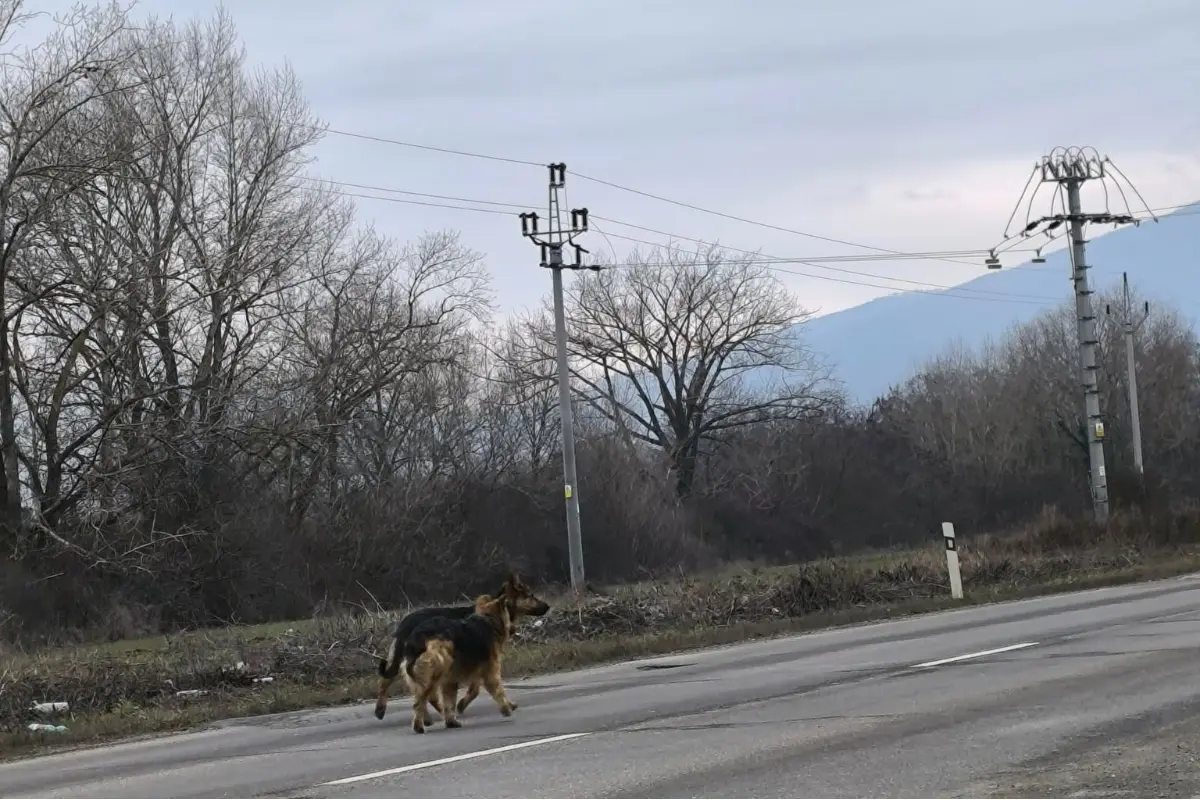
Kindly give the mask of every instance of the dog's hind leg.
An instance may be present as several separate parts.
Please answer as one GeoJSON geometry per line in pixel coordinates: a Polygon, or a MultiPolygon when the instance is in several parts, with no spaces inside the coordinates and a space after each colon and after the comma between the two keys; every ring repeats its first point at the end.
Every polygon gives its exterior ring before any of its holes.
{"type": "Polygon", "coordinates": [[[413,730],[417,733],[424,733],[428,716],[427,706],[432,698],[441,691],[441,684],[450,674],[453,662],[453,644],[443,641],[429,643],[424,651],[413,664],[412,679],[415,688],[413,706],[413,730]]]}
{"type": "Polygon", "coordinates": [[[481,685],[480,679],[476,678],[471,681],[464,696],[458,700],[456,709],[459,714],[463,713],[470,704],[478,695],[480,691],[481,685]]]}
{"type": "Polygon", "coordinates": [[[414,696],[413,705],[413,712],[412,727],[414,732],[422,734],[425,732],[426,722],[428,712],[427,707],[428,700],[432,694],[435,687],[422,686],[414,696]]]}
{"type": "Polygon", "coordinates": [[[389,697],[389,691],[394,679],[383,676],[378,681],[377,699],[374,712],[377,719],[382,720],[385,715],[389,697]]]}
{"type": "MultiPolygon", "coordinates": [[[[411,695],[415,697],[418,690],[417,686],[413,682],[405,673],[404,675],[405,681],[411,695]]],[[[426,726],[432,725],[435,721],[433,716],[429,711],[427,706],[425,710],[424,722],[426,726]]],[[[430,703],[441,715],[441,709],[436,694],[430,699],[430,703]]]]}
{"type": "Polygon", "coordinates": [[[458,682],[454,681],[447,681],[442,684],[441,693],[442,714],[444,719],[445,728],[459,728],[463,725],[457,720],[456,703],[459,686],[458,682]]]}
{"type": "Polygon", "coordinates": [[[413,663],[413,672],[411,684],[413,689],[413,705],[412,728],[414,732],[423,734],[427,725],[429,700],[438,690],[444,671],[435,653],[428,650],[413,663]]]}
{"type": "Polygon", "coordinates": [[[393,639],[386,657],[379,662],[379,678],[377,692],[377,698],[374,715],[380,720],[384,719],[389,698],[390,689],[401,670],[401,663],[397,657],[399,648],[398,643],[393,639]]]}

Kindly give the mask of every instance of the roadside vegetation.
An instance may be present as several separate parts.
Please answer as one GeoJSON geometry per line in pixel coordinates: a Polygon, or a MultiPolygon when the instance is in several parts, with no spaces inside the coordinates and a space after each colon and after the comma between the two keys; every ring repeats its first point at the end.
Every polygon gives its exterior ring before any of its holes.
{"type": "MultiPolygon", "coordinates": [[[[524,622],[504,664],[508,679],[626,659],[987,602],[1178,575],[1200,569],[1200,513],[1187,513],[1151,521],[1123,514],[1104,527],[1077,523],[1049,511],[1033,524],[1006,534],[973,537],[960,547],[966,597],[960,602],[950,600],[943,549],[936,547],[819,560],[791,567],[732,565],[716,573],[622,586],[588,596],[580,605],[558,598],[546,618],[524,622]]],[[[364,720],[371,716],[376,657],[403,609],[321,617],[288,623],[221,628],[98,645],[81,645],[10,658],[0,677],[0,746],[12,756],[43,748],[181,728],[217,719],[361,702],[364,720]],[[65,713],[36,713],[35,705],[67,702],[65,713]],[[62,732],[29,731],[30,723],[65,725],[62,732]]]]}

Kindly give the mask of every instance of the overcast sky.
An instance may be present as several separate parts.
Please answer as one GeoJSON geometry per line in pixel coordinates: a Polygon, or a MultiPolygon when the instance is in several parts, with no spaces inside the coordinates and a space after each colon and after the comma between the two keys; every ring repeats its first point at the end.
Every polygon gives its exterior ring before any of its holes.
{"type": "MultiPolygon", "coordinates": [[[[1112,157],[1154,207],[1200,200],[1200,3],[1195,0],[843,0],[837,3],[794,0],[540,0],[403,2],[399,0],[228,0],[252,63],[290,63],[300,75],[315,110],[335,129],[540,162],[565,161],[569,169],[730,214],[835,238],[906,251],[986,248],[997,242],[1034,161],[1054,145],[1090,144],[1112,157]]],[[[320,146],[314,172],[326,179],[544,207],[546,170],[435,153],[331,135],[320,146]]],[[[457,227],[471,246],[486,252],[503,310],[537,302],[550,283],[514,217],[360,200],[360,213],[400,238],[431,228],[457,227]]],[[[568,201],[602,216],[776,256],[824,256],[863,251],[706,215],[568,177],[568,201]]],[[[784,274],[807,307],[827,312],[865,301],[887,290],[784,274]]],[[[872,274],[948,284],[975,278],[985,270],[931,261],[842,265],[872,274]]],[[[210,0],[140,0],[137,12],[185,19],[213,13],[210,0]]],[[[885,280],[796,266],[798,271],[904,288],[885,280]]],[[[664,237],[608,224],[604,230],[650,241],[664,237]]],[[[608,250],[605,238],[593,233],[585,243],[594,251],[608,250]]],[[[41,0],[31,6],[64,8],[66,0],[41,0]]],[[[613,238],[619,256],[632,244],[613,238]]]]}

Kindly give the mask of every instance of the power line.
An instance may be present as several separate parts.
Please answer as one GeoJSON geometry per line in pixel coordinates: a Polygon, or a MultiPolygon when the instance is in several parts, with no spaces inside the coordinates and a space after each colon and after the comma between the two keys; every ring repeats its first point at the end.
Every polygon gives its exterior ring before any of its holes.
{"type": "MultiPolygon", "coordinates": [[[[905,290],[900,287],[785,269],[780,264],[809,264],[807,259],[784,259],[776,257],[762,259],[763,266],[775,272],[890,291],[907,291],[941,297],[956,297],[961,299],[1041,305],[1047,303],[1022,300],[1016,294],[1011,299],[995,297],[983,297],[917,289],[905,290]]],[[[510,212],[489,208],[480,208],[417,200],[361,194],[337,190],[329,190],[334,194],[347,197],[427,207],[509,216],[510,212]]],[[[657,243],[634,239],[618,234],[607,234],[596,228],[601,234],[652,245],[657,243]]],[[[605,265],[606,268],[635,267],[634,263],[605,265]]],[[[960,290],[955,287],[943,287],[947,292],[960,291],[982,291],[986,290],[964,289],[960,290]]],[[[897,278],[863,273],[884,280],[904,281],[897,278]]]]}
{"type": "MultiPolygon", "coordinates": [[[[714,216],[808,238],[891,255],[903,255],[899,251],[821,235],[751,219],[711,209],[638,189],[604,179],[576,172],[578,178],[619,190],[714,216]]],[[[448,148],[330,128],[310,127],[335,135],[420,150],[483,160],[527,166],[545,167],[546,165],[530,160],[448,148]]],[[[930,255],[928,259],[977,267],[977,264],[950,257],[930,255]]],[[[1149,209],[1150,214],[1189,207],[1193,203],[1149,209]]],[[[461,200],[465,202],[478,202],[516,208],[516,204],[461,200]]],[[[1199,212],[1186,212],[1181,215],[1188,216],[1199,212]]],[[[395,191],[399,190],[375,189],[381,191],[395,191]]]]}
{"type": "MultiPolygon", "coordinates": [[[[861,256],[823,256],[792,258],[770,256],[756,257],[751,261],[767,266],[789,264],[805,265],[862,277],[928,287],[945,291],[963,291],[1004,297],[1052,300],[1046,297],[968,288],[964,289],[934,283],[828,266],[817,262],[830,261],[929,259],[934,253],[907,253],[896,251],[894,255],[861,256]]],[[[507,207],[521,207],[514,203],[441,195],[353,183],[305,177],[305,179],[320,183],[415,196],[507,207]]],[[[494,208],[480,208],[417,200],[375,196],[343,191],[335,191],[341,196],[447,209],[497,214],[507,214],[494,208]]],[[[704,245],[713,244],[703,240],[673,234],[621,221],[593,216],[598,219],[704,245]]],[[[903,288],[856,281],[842,281],[849,284],[885,289],[894,291],[903,288]]],[[[637,243],[657,246],[662,244],[613,233],[607,235],[637,243]]],[[[777,270],[791,274],[827,280],[836,280],[830,277],[791,270],[777,270]]],[[[982,254],[986,251],[941,251],[936,254],[959,255],[982,254]]],[[[606,268],[634,267],[635,263],[605,265],[606,268]]],[[[725,247],[731,250],[751,255],[754,251],[733,247],[725,247]]]]}
{"type": "MultiPolygon", "coordinates": [[[[920,286],[943,291],[962,291],[994,296],[994,298],[1007,298],[1043,301],[1058,303],[1059,299],[1040,295],[1032,295],[945,285],[931,282],[888,276],[836,267],[818,263],[811,259],[790,259],[769,256],[750,260],[765,266],[784,264],[798,264],[868,278],[874,278],[920,286]]],[[[668,237],[690,241],[701,245],[721,247],[745,254],[755,254],[755,251],[732,247],[726,247],[712,242],[650,229],[645,229],[668,237]]],[[[639,243],[661,247],[661,243],[639,239],[605,231],[602,234],[639,243]]],[[[838,280],[831,277],[796,271],[780,270],[792,274],[829,280],[838,280]]],[[[845,282],[896,290],[902,287],[867,284],[855,281],[845,282]]],[[[592,214],[592,220],[615,222],[592,214]]],[[[970,298],[960,295],[966,299],[994,299],[992,298],[970,298]]],[[[633,265],[605,265],[612,267],[633,265]]]]}
{"type": "MultiPolygon", "coordinates": [[[[896,253],[896,251],[792,229],[709,209],[580,173],[574,173],[578,178],[659,201],[740,222],[827,242],[885,253],[896,253]]],[[[332,134],[416,149],[465,157],[529,166],[546,166],[533,161],[453,149],[327,128],[317,128],[332,134]]]]}
{"type": "MultiPolygon", "coordinates": [[[[613,188],[642,196],[659,201],[723,218],[782,232],[841,245],[885,253],[896,253],[897,251],[825,236],[772,224],[706,208],[700,206],[647,192],[602,179],[575,172],[576,177],[613,188]]],[[[956,263],[967,263],[946,259],[934,259],[956,263]]]]}
{"type": "Polygon", "coordinates": [[[336,190],[331,193],[346,197],[374,200],[394,203],[472,212],[511,216],[511,212],[502,211],[497,209],[460,206],[450,204],[413,200],[407,200],[402,198],[384,197],[360,194],[336,190]]]}
{"type": "MultiPolygon", "coordinates": [[[[589,176],[576,174],[581,178],[669,203],[759,226],[853,247],[878,251],[881,255],[868,257],[830,256],[800,258],[758,257],[757,261],[780,272],[801,276],[893,291],[903,290],[896,287],[778,268],[779,264],[798,264],[870,278],[932,288],[938,291],[908,290],[919,293],[979,300],[988,299],[1011,302],[1028,302],[1020,298],[1051,302],[1047,297],[950,286],[828,266],[819,262],[838,262],[917,259],[946,261],[976,267],[981,265],[960,259],[989,251],[933,251],[914,253],[875,247],[785,228],[707,209],[645,192],[589,176]],[[970,292],[994,297],[978,297],[947,292],[970,292]]],[[[498,208],[522,208],[520,204],[443,195],[303,176],[304,180],[331,185],[397,194],[428,199],[418,200],[336,191],[341,196],[436,208],[507,215],[498,208]],[[493,206],[497,208],[453,205],[430,200],[443,200],[493,206]]],[[[330,129],[330,133],[449,154],[540,167],[536,162],[449,149],[330,129]]],[[[657,234],[707,245],[712,243],[609,218],[595,217],[600,220],[657,234]]],[[[661,244],[613,233],[609,235],[630,241],[656,246],[661,244]]],[[[1152,212],[1187,208],[1191,203],[1148,210],[1152,212]]],[[[742,253],[754,252],[740,248],[726,247],[742,253]]],[[[1186,211],[1176,215],[1192,215],[1198,211],[1186,211]]],[[[1010,245],[1010,252],[1021,252],[1010,245]]],[[[634,266],[613,264],[609,267],[634,266]]]]}
{"type": "MultiPolygon", "coordinates": [[[[781,264],[805,264],[809,261],[769,258],[760,262],[767,270],[808,278],[815,278],[819,281],[828,281],[891,291],[906,291],[913,294],[926,294],[937,297],[955,297],[960,300],[980,300],[992,302],[1013,302],[1028,306],[1043,306],[1054,305],[1059,301],[1046,296],[1043,300],[1022,300],[1020,295],[1005,295],[1001,297],[982,297],[974,295],[952,294],[956,291],[986,291],[982,289],[961,289],[957,287],[942,287],[940,291],[928,289],[911,289],[861,281],[854,281],[850,278],[840,278],[829,275],[816,275],[816,273],[785,269],[781,264]]],[[[602,236],[615,236],[619,239],[630,239],[630,237],[617,234],[609,234],[592,224],[592,228],[602,236]]],[[[608,269],[617,269],[624,267],[640,266],[639,263],[603,265],[608,269]]],[[[900,278],[890,278],[886,276],[875,276],[887,281],[893,281],[900,278]]],[[[652,246],[657,242],[642,242],[652,246]]],[[[928,286],[933,287],[940,285],[935,283],[928,286]]],[[[1027,295],[1034,298],[1039,295],[1027,295]]]]}
{"type": "MultiPolygon", "coordinates": [[[[971,249],[936,251],[893,251],[886,253],[867,255],[849,255],[798,257],[786,260],[836,261],[855,262],[911,260],[911,259],[936,260],[940,257],[951,256],[969,257],[973,256],[984,257],[990,254],[990,249],[975,248],[971,249]]],[[[651,233],[694,241],[703,244],[715,244],[706,241],[675,234],[628,222],[594,215],[595,219],[651,233]]],[[[1035,248],[1010,249],[1010,252],[1035,252],[1035,248]]],[[[973,266],[982,267],[982,264],[969,264],[973,266]]]]}
{"type": "MultiPolygon", "coordinates": [[[[864,287],[969,300],[1014,303],[1043,306],[1051,302],[1049,297],[1042,301],[1021,299],[1025,297],[1033,298],[1041,296],[1013,294],[961,287],[949,287],[870,273],[854,273],[882,280],[921,284],[942,290],[905,289],[900,287],[785,269],[782,265],[809,265],[821,268],[832,269],[817,263],[815,259],[841,258],[836,256],[824,257],[792,258],[765,256],[753,260],[775,272],[864,287]],[[964,291],[993,294],[1004,296],[990,297],[959,294],[964,291]]],[[[434,208],[509,216],[510,212],[492,208],[482,208],[419,200],[363,194],[331,189],[332,194],[347,197],[434,208]]],[[[593,225],[602,235],[654,246],[662,244],[604,231],[593,225]]],[[[921,257],[925,255],[895,251],[892,260],[921,257]]],[[[503,206],[513,206],[517,204],[463,198],[463,202],[490,203],[503,206]]],[[[611,264],[605,268],[626,268],[638,266],[635,262],[611,264]]],[[[319,179],[311,179],[322,183],[336,185],[358,185],[319,179]]],[[[1198,210],[1190,212],[1181,212],[1172,216],[1188,216],[1198,214],[1198,210]]],[[[398,192],[404,191],[379,187],[379,191],[398,192]]],[[[746,253],[755,252],[732,247],[725,248],[746,253]]],[[[427,193],[410,192],[418,196],[427,196],[427,193]]],[[[690,237],[674,236],[680,239],[690,240],[690,237]]],[[[888,260],[873,257],[869,260],[888,260]]]]}
{"type": "MultiPolygon", "coordinates": [[[[885,254],[856,256],[842,255],[791,257],[763,256],[756,260],[760,263],[806,264],[835,263],[886,262],[909,260],[945,260],[938,257],[984,255],[990,251],[979,249],[952,251],[891,251],[885,254]]],[[[481,199],[442,195],[305,176],[299,176],[304,180],[326,185],[359,188],[409,196],[487,205],[503,208],[524,208],[521,204],[481,199]]],[[[346,197],[453,210],[504,215],[511,213],[495,208],[482,208],[374,195],[338,190],[332,190],[333,194],[346,197]]],[[[598,216],[591,218],[674,238],[708,244],[704,241],[627,222],[598,216]]],[[[633,242],[657,246],[659,243],[609,232],[612,237],[633,242]]],[[[1004,252],[1014,253],[1035,252],[1043,248],[1018,248],[1010,245],[1004,252]]],[[[1176,212],[1172,217],[1200,215],[1200,209],[1176,212]]],[[[1156,211],[1188,208],[1192,203],[1152,209],[1156,211]]],[[[884,275],[865,273],[864,274],[886,280],[903,280],[884,275]]],[[[749,253],[753,251],[722,245],[726,249],[749,253]]],[[[610,266],[636,266],[632,263],[607,265],[610,266]]],[[[961,262],[970,266],[982,266],[969,262],[961,262]]]]}
{"type": "Polygon", "coordinates": [[[307,126],[316,130],[320,130],[326,133],[363,140],[421,150],[459,156],[527,166],[545,167],[545,165],[537,162],[522,159],[478,153],[423,144],[352,132],[316,126],[307,126]]]}
{"type": "Polygon", "coordinates": [[[483,205],[513,208],[524,208],[524,205],[514,203],[444,195],[348,182],[309,176],[298,176],[303,180],[318,183],[358,189],[449,201],[473,203],[483,205]]]}

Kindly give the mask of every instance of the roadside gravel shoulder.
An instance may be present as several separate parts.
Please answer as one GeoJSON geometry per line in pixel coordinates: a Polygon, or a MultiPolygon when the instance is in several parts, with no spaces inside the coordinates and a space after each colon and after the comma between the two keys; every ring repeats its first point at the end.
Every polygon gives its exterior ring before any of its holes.
{"type": "Polygon", "coordinates": [[[1122,732],[1117,739],[1097,739],[1083,747],[1073,747],[1027,768],[1013,770],[980,782],[962,793],[962,797],[1040,798],[1055,797],[1128,798],[1200,798],[1200,708],[1190,709],[1187,718],[1164,726],[1158,719],[1145,719],[1137,728],[1122,732]]]}

